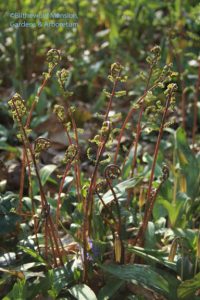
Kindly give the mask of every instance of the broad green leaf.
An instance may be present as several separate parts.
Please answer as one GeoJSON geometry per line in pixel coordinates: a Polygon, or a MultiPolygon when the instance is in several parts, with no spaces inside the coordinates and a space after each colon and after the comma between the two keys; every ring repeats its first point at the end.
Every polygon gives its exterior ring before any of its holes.
{"type": "Polygon", "coordinates": [[[176,203],[171,203],[168,201],[160,197],[158,199],[158,203],[163,205],[163,207],[167,210],[170,221],[172,227],[175,227],[177,225],[177,221],[181,219],[179,218],[181,214],[182,212],[183,214],[183,207],[185,203],[185,202],[181,200],[174,202],[176,203]]]}
{"type": "Polygon", "coordinates": [[[12,289],[3,299],[4,300],[27,300],[27,290],[26,283],[25,279],[21,280],[18,280],[14,285],[12,289]]]}
{"type": "Polygon", "coordinates": [[[47,165],[42,168],[41,167],[40,173],[42,185],[46,185],[45,184],[49,178],[50,176],[54,171],[57,167],[56,165],[50,164],[48,165],[47,165]]]}
{"type": "MultiPolygon", "coordinates": [[[[162,173],[162,169],[163,155],[161,151],[159,151],[157,160],[155,168],[155,173],[154,171],[155,177],[159,177],[162,173]]],[[[147,162],[149,166],[149,169],[151,169],[153,162],[153,156],[149,155],[151,154],[145,153],[143,157],[144,162],[147,162]]]]}
{"type": "Polygon", "coordinates": [[[195,292],[199,289],[200,289],[200,273],[198,273],[193,279],[187,280],[183,282],[182,282],[178,288],[178,299],[182,300],[182,299],[186,300],[187,299],[200,299],[200,297],[192,298],[195,296],[195,292]]]}
{"type": "Polygon", "coordinates": [[[180,228],[176,228],[172,231],[174,232],[174,236],[184,238],[184,240],[188,242],[189,244],[188,246],[192,248],[194,247],[195,240],[197,235],[195,231],[191,229],[184,229],[180,228]]]}
{"type": "Polygon", "coordinates": [[[0,125],[0,141],[8,139],[7,138],[8,134],[8,130],[1,124],[0,125]]]}
{"type": "Polygon", "coordinates": [[[38,261],[42,263],[46,264],[44,259],[35,251],[34,250],[23,246],[19,246],[20,249],[24,251],[22,252],[24,252],[32,257],[38,261]]]}
{"type": "MultiPolygon", "coordinates": [[[[142,181],[143,177],[141,176],[139,177],[137,177],[131,178],[118,184],[114,187],[114,190],[119,201],[121,201],[125,200],[126,190],[127,190],[134,187],[140,183],[142,181]]],[[[103,195],[103,199],[106,205],[107,204],[114,200],[111,190],[110,190],[103,195]]],[[[102,207],[101,208],[102,210],[102,207]]]]}
{"type": "Polygon", "coordinates": [[[133,280],[148,287],[152,289],[166,297],[171,300],[177,300],[176,293],[178,282],[174,276],[167,272],[163,272],[160,270],[155,269],[152,267],[145,265],[139,265],[133,264],[135,265],[106,265],[108,266],[103,265],[100,267],[104,270],[122,280],[131,281],[133,280]]]}
{"type": "Polygon", "coordinates": [[[154,248],[156,244],[155,230],[155,226],[153,222],[148,222],[148,226],[146,231],[145,234],[145,248],[154,248]]]}
{"type": "Polygon", "coordinates": [[[13,146],[11,146],[6,142],[2,140],[0,140],[0,150],[4,150],[8,152],[12,152],[16,154],[17,155],[20,153],[18,148],[17,148],[13,146]]]}
{"type": "Polygon", "coordinates": [[[48,271],[48,276],[50,288],[48,289],[48,293],[53,299],[57,299],[57,297],[62,289],[67,286],[68,283],[69,285],[69,277],[70,275],[68,270],[64,267],[60,267],[60,268],[53,269],[48,271]]]}
{"type": "MultiPolygon", "coordinates": [[[[183,281],[192,279],[194,275],[194,265],[191,259],[188,255],[184,255],[182,256],[178,256],[177,259],[176,263],[177,269],[177,275],[181,277],[183,281]]],[[[187,248],[187,241],[182,241],[183,247],[183,248],[187,248]]]]}
{"type": "Polygon", "coordinates": [[[72,296],[74,296],[76,300],[97,300],[96,296],[89,286],[88,286],[84,284],[78,284],[69,289],[68,290],[72,296]]]}
{"type": "Polygon", "coordinates": [[[199,195],[200,189],[200,171],[197,158],[196,158],[194,154],[190,148],[188,143],[187,140],[185,131],[181,128],[178,128],[178,129],[175,136],[176,148],[177,153],[181,169],[181,173],[185,176],[187,183],[187,192],[186,190],[187,195],[193,199],[199,195]]]}
{"type": "Polygon", "coordinates": [[[111,299],[111,298],[121,287],[124,283],[124,281],[120,279],[111,277],[108,281],[107,279],[106,284],[103,288],[102,287],[98,295],[98,300],[107,300],[111,299]]]}
{"type": "MultiPolygon", "coordinates": [[[[122,179],[124,179],[128,178],[128,177],[130,173],[130,171],[132,167],[132,163],[134,154],[134,149],[132,149],[128,155],[124,168],[123,167],[122,179]]],[[[141,154],[142,147],[139,143],[137,149],[137,156],[140,152],[141,154]]],[[[142,176],[144,175],[149,171],[149,167],[147,165],[143,172],[144,173],[140,175],[142,176]]]]}
{"type": "Polygon", "coordinates": [[[141,257],[148,262],[155,265],[158,264],[164,265],[166,267],[171,270],[176,271],[176,264],[172,262],[169,262],[167,258],[168,258],[167,252],[166,254],[165,252],[158,250],[154,250],[146,248],[136,247],[128,246],[127,249],[128,252],[131,252],[136,254],[141,257]]]}

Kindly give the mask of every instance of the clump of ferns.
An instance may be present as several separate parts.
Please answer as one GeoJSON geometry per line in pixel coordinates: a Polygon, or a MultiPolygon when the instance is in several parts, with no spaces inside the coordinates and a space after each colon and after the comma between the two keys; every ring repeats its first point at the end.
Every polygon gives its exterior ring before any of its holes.
{"type": "MultiPolygon", "coordinates": [[[[157,68],[157,65],[160,58],[160,48],[156,46],[152,49],[151,54],[147,59],[149,66],[149,73],[146,79],[146,89],[143,95],[133,105],[120,129],[118,128],[112,129],[112,122],[109,113],[111,109],[114,97],[120,97],[125,95],[127,91],[123,90],[119,91],[119,85],[125,82],[127,77],[121,74],[124,68],[118,63],[116,63],[111,66],[111,73],[109,76],[109,80],[114,84],[111,92],[104,90],[105,94],[109,99],[105,115],[102,118],[102,126],[97,135],[92,139],[90,139],[90,146],[87,151],[88,157],[94,165],[94,169],[90,179],[87,192],[83,198],[83,213],[84,217],[83,224],[83,239],[82,237],[84,257],[83,256],[84,268],[83,279],[87,282],[88,270],[88,266],[87,251],[89,242],[92,235],[91,229],[93,210],[94,195],[96,187],[96,181],[99,169],[102,165],[107,164],[113,159],[111,151],[108,151],[112,144],[114,134],[118,133],[118,142],[115,154],[114,155],[114,163],[116,162],[119,150],[119,146],[125,129],[132,114],[138,110],[139,110],[139,118],[137,123],[136,136],[134,142],[135,149],[132,166],[132,176],[135,165],[138,142],[143,129],[142,126],[143,117],[151,115],[151,122],[158,122],[159,133],[157,142],[155,148],[154,159],[149,182],[147,196],[147,202],[150,202],[150,210],[148,209],[140,231],[139,230],[137,239],[142,241],[147,224],[151,214],[151,210],[153,206],[156,195],[152,199],[152,186],[153,182],[155,165],[157,158],[160,142],[164,127],[167,126],[166,120],[167,114],[171,108],[173,109],[175,101],[174,94],[176,87],[174,84],[169,84],[165,92],[167,100],[157,100],[157,98],[153,96],[152,91],[156,88],[163,88],[166,83],[170,81],[173,74],[171,70],[171,65],[167,65],[162,69],[157,68]],[[156,112],[156,118],[152,118],[156,112]]],[[[113,219],[114,225],[110,224],[113,235],[114,244],[117,244],[117,261],[119,262],[123,261],[123,243],[121,237],[121,224],[118,230],[114,229],[116,225],[121,223],[120,212],[120,208],[117,200],[111,185],[110,188],[113,194],[118,212],[118,217],[113,219]]]]}
{"type": "Polygon", "coordinates": [[[28,170],[29,178],[29,187],[30,195],[32,202],[32,211],[34,223],[34,232],[36,237],[37,247],[40,254],[40,249],[37,236],[38,229],[40,220],[44,223],[44,233],[45,255],[47,262],[52,255],[54,265],[57,267],[58,263],[57,259],[59,258],[61,265],[63,262],[60,249],[62,245],[58,237],[56,227],[55,229],[54,223],[51,216],[50,209],[42,184],[38,167],[37,160],[39,153],[44,149],[49,146],[49,142],[44,139],[36,140],[35,143],[34,150],[29,140],[28,133],[29,135],[30,130],[25,129],[24,121],[26,118],[27,109],[25,107],[25,103],[19,94],[15,94],[11,99],[9,103],[14,121],[17,123],[19,131],[18,138],[23,143],[28,170]],[[33,169],[34,169],[38,182],[40,191],[41,201],[41,214],[36,221],[35,214],[35,208],[33,198],[32,184],[31,183],[33,173],[33,169]],[[49,243],[51,248],[52,253],[49,253],[49,243]]]}
{"type": "MultiPolygon", "coordinates": [[[[153,193],[153,189],[154,173],[159,149],[162,136],[165,128],[172,124],[173,120],[168,120],[169,113],[174,111],[175,103],[175,94],[177,87],[175,83],[170,83],[175,74],[171,70],[172,65],[167,65],[162,68],[158,67],[158,65],[160,58],[160,47],[156,46],[151,50],[150,55],[146,58],[149,65],[149,72],[144,78],[146,81],[146,86],[144,94],[133,104],[126,117],[119,132],[117,148],[114,157],[114,163],[118,162],[117,161],[121,139],[131,117],[134,113],[138,112],[138,118],[136,126],[136,131],[133,142],[134,150],[132,162],[131,174],[129,175],[133,176],[136,165],[138,143],[141,135],[145,128],[148,131],[156,130],[158,133],[157,140],[155,146],[152,165],[148,185],[146,199],[146,204],[144,218],[135,241],[135,243],[143,244],[145,231],[152,212],[157,193],[153,193]],[[164,90],[159,97],[153,94],[153,91],[157,93],[160,89],[164,90]]],[[[127,201],[129,205],[131,197],[130,198],[130,193],[127,201]]]]}
{"type": "Polygon", "coordinates": [[[47,263],[47,264],[57,266],[61,263],[63,266],[63,258],[61,253],[62,245],[61,241],[59,238],[58,233],[53,220],[48,202],[41,179],[39,170],[38,161],[40,153],[51,146],[50,141],[43,138],[36,139],[32,145],[30,141],[30,134],[31,132],[30,125],[34,109],[38,102],[41,94],[48,81],[52,75],[53,71],[60,62],[60,53],[57,49],[52,49],[47,52],[48,72],[44,73],[44,80],[35,97],[29,110],[27,108],[25,102],[20,95],[16,93],[9,101],[8,103],[10,107],[13,119],[18,128],[18,132],[17,137],[23,145],[22,162],[22,167],[20,183],[20,189],[18,213],[22,215],[22,202],[24,186],[25,166],[27,166],[29,181],[29,195],[31,199],[32,207],[31,215],[34,222],[34,232],[38,251],[41,255],[41,247],[39,244],[37,234],[42,222],[42,228],[44,239],[44,253],[47,263]],[[41,213],[38,215],[35,210],[35,205],[33,197],[32,178],[34,174],[38,182],[41,201],[41,213]]]}
{"type": "MultiPolygon", "coordinates": [[[[60,213],[62,202],[62,195],[65,179],[68,173],[73,169],[77,194],[77,198],[82,207],[83,215],[82,237],[79,239],[83,247],[83,281],[87,283],[88,277],[88,246],[93,235],[92,231],[94,195],[97,191],[97,180],[100,174],[104,174],[107,185],[113,195],[115,211],[112,215],[110,222],[103,216],[113,235],[114,253],[116,262],[124,262],[124,247],[121,232],[121,210],[114,190],[112,186],[112,180],[121,177],[121,172],[120,167],[116,164],[118,157],[121,140],[125,130],[133,114],[138,111],[139,115],[136,130],[136,135],[134,141],[134,153],[132,165],[132,176],[135,165],[138,142],[143,129],[142,125],[143,117],[150,117],[152,123],[154,113],[162,117],[153,121],[161,120],[157,142],[155,148],[153,161],[148,188],[147,199],[150,209],[146,209],[146,216],[138,233],[137,240],[142,241],[151,212],[156,195],[152,199],[152,187],[154,176],[154,171],[163,130],[166,125],[166,118],[169,111],[174,105],[175,100],[174,95],[176,87],[174,84],[168,84],[165,94],[166,96],[166,101],[157,99],[152,92],[157,88],[162,88],[171,78],[173,74],[170,64],[162,69],[156,68],[160,57],[160,48],[155,46],[147,60],[149,64],[149,72],[146,78],[146,88],[143,95],[136,101],[132,105],[121,127],[115,127],[116,119],[121,118],[120,116],[110,116],[110,111],[115,97],[121,97],[127,94],[124,89],[120,90],[127,78],[123,73],[123,67],[118,63],[111,64],[111,71],[108,77],[112,84],[112,88],[111,92],[104,90],[105,95],[109,98],[106,110],[105,115],[100,116],[102,120],[102,126],[94,138],[90,139],[90,145],[87,152],[89,160],[93,163],[94,167],[87,187],[82,187],[81,180],[80,155],[80,149],[78,135],[78,129],[74,117],[74,113],[75,107],[70,107],[67,101],[64,106],[59,104],[55,105],[54,112],[61,123],[66,133],[68,146],[64,158],[65,169],[61,179],[58,194],[56,216],[56,225],[53,223],[50,208],[41,181],[37,162],[40,152],[50,147],[51,145],[50,141],[43,138],[36,139],[34,149],[29,141],[30,125],[33,111],[39,99],[39,97],[44,87],[51,76],[54,69],[58,64],[60,60],[60,54],[58,50],[53,49],[48,52],[48,58],[49,68],[48,73],[44,73],[44,80],[26,117],[27,111],[24,101],[17,93],[10,101],[10,106],[13,114],[13,118],[19,127],[19,137],[24,146],[23,157],[23,165],[27,164],[30,184],[30,196],[33,201],[31,182],[32,172],[33,167],[39,184],[42,210],[41,217],[44,223],[45,254],[48,260],[49,255],[49,243],[51,248],[54,264],[57,265],[57,258],[63,263],[60,249],[62,245],[58,236],[57,227],[60,220],[60,213]],[[117,137],[117,146],[113,157],[112,150],[114,137],[117,137]],[[113,160],[114,164],[104,167],[113,160]]],[[[70,73],[67,69],[61,69],[56,75],[64,97],[71,97],[72,93],[68,88],[70,73]]],[[[20,199],[22,199],[23,193],[23,181],[24,175],[22,171],[20,190],[20,199]]],[[[37,241],[38,223],[34,216],[34,230],[37,241]]],[[[34,203],[32,200],[32,215],[35,216],[34,203]]],[[[21,203],[19,212],[21,212],[21,203]]]]}
{"type": "MultiPolygon", "coordinates": [[[[160,93],[160,89],[163,89],[172,79],[177,74],[172,71],[172,64],[165,65],[163,68],[159,66],[160,56],[160,46],[156,46],[152,48],[149,56],[147,58],[147,62],[149,66],[148,71],[146,74],[143,71],[140,75],[145,82],[146,87],[145,88],[143,95],[133,102],[129,111],[125,118],[121,127],[119,130],[118,140],[116,150],[114,156],[114,163],[116,163],[119,156],[120,144],[125,131],[127,128],[132,129],[133,135],[133,141],[131,147],[127,150],[127,154],[122,165],[124,165],[131,150],[133,147],[134,155],[133,153],[131,176],[133,176],[134,170],[136,166],[136,162],[138,145],[141,134],[145,128],[147,132],[159,127],[155,124],[156,125],[152,126],[152,122],[157,123],[159,120],[158,116],[162,116],[162,111],[164,107],[164,98],[162,94],[158,97],[157,94],[160,93]],[[137,123],[134,129],[133,126],[129,126],[132,117],[137,117],[137,123]]],[[[171,103],[171,107],[173,106],[171,103]]]]}

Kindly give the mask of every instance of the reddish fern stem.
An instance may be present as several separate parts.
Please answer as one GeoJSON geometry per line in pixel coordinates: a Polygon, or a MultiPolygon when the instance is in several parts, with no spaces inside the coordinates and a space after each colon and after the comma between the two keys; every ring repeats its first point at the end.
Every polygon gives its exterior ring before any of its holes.
{"type": "MultiPolygon", "coordinates": [[[[92,217],[93,199],[93,194],[95,187],[96,176],[101,157],[105,148],[107,141],[109,137],[109,133],[103,142],[103,137],[101,137],[101,140],[100,145],[97,150],[97,157],[93,173],[92,175],[90,184],[88,194],[84,202],[84,211],[83,232],[83,262],[84,266],[83,271],[83,282],[87,282],[88,280],[88,270],[87,249],[87,241],[89,234],[90,236],[91,224],[92,217]]],[[[115,93],[118,81],[118,79],[115,79],[112,91],[107,108],[104,120],[104,122],[108,120],[109,113],[112,105],[112,103],[115,93]]],[[[121,72],[121,70],[118,75],[119,78],[121,72]]]]}
{"type": "Polygon", "coordinates": [[[152,191],[152,187],[154,176],[155,169],[157,158],[161,140],[163,133],[165,122],[165,121],[170,104],[172,93],[171,91],[170,95],[167,96],[167,98],[163,115],[156,144],[154,152],[153,161],[150,176],[148,187],[147,195],[147,199],[146,204],[147,202],[147,207],[145,211],[145,216],[144,214],[143,222],[135,240],[135,244],[139,243],[138,244],[140,247],[143,243],[144,235],[147,228],[149,219],[151,215],[153,209],[153,205],[151,205],[150,200],[151,193],[152,191]]]}
{"type": "MultiPolygon", "coordinates": [[[[58,267],[58,266],[56,258],[56,253],[55,252],[53,240],[51,235],[49,235],[49,239],[53,255],[54,266],[57,267],[58,267]]],[[[46,224],[47,228],[48,226],[47,232],[52,230],[51,229],[51,228],[48,227],[49,225],[47,221],[46,224]]]]}
{"type": "Polygon", "coordinates": [[[111,220],[112,219],[116,225],[117,222],[113,214],[111,208],[110,210],[109,206],[106,205],[104,201],[102,196],[101,195],[98,190],[98,183],[95,188],[95,191],[103,206],[105,210],[109,215],[111,220]]]}
{"type": "Polygon", "coordinates": [[[20,178],[20,183],[19,200],[19,204],[17,210],[20,215],[22,212],[22,201],[24,190],[24,184],[25,172],[25,168],[26,160],[25,162],[26,157],[25,152],[26,151],[25,148],[23,148],[22,155],[21,171],[20,178]]]}
{"type": "MultiPolygon", "coordinates": [[[[111,108],[113,99],[115,95],[116,88],[119,80],[117,78],[114,82],[111,94],[107,108],[105,116],[104,121],[107,121],[108,120],[108,116],[111,108]]],[[[121,72],[119,72],[118,77],[119,77],[121,72]]]]}
{"type": "MultiPolygon", "coordinates": [[[[75,164],[75,170],[77,181],[76,179],[77,186],[78,198],[80,202],[81,200],[81,180],[80,163],[80,154],[78,150],[77,158],[78,162],[76,163],[75,164]]],[[[77,144],[77,149],[80,149],[79,146],[78,133],[76,123],[74,119],[73,114],[70,113],[70,115],[72,122],[74,132],[75,136],[76,146],[77,144]]]]}
{"type": "Polygon", "coordinates": [[[59,258],[61,265],[65,265],[64,264],[61,253],[59,245],[60,242],[60,244],[63,249],[62,243],[58,235],[57,229],[56,229],[53,221],[51,215],[49,215],[48,220],[50,227],[50,231],[49,231],[52,235],[56,249],[56,252],[59,258]],[[58,242],[59,240],[59,243],[58,242]]]}
{"type": "MultiPolygon", "coordinates": [[[[133,176],[135,165],[136,167],[136,161],[137,153],[138,143],[140,138],[141,132],[141,125],[142,117],[145,107],[145,101],[143,101],[140,109],[138,121],[137,125],[136,134],[135,144],[134,151],[133,161],[132,166],[131,177],[133,176]]],[[[150,69],[146,86],[145,92],[147,92],[149,87],[149,85],[153,70],[153,66],[151,66],[150,69]]]]}
{"type": "MultiPolygon", "coordinates": [[[[34,100],[31,106],[28,117],[27,118],[25,128],[28,129],[30,125],[32,117],[33,112],[35,108],[39,98],[43,90],[52,74],[54,69],[57,66],[55,66],[51,71],[49,75],[51,75],[50,76],[44,79],[42,84],[38,91],[34,100]]],[[[22,201],[24,189],[25,168],[25,156],[24,149],[23,147],[22,162],[21,167],[20,184],[19,199],[19,203],[18,210],[20,214],[22,210],[22,201]]]]}
{"type": "Polygon", "coordinates": [[[65,180],[66,177],[71,167],[71,164],[67,164],[63,175],[62,178],[59,188],[58,197],[57,203],[56,216],[56,223],[58,227],[58,225],[60,216],[61,200],[61,195],[62,193],[65,180]]]}
{"type": "MultiPolygon", "coordinates": [[[[59,190],[57,203],[56,218],[56,222],[57,226],[58,226],[60,214],[61,202],[61,195],[63,188],[65,179],[71,167],[71,164],[67,164],[59,187],[59,190]]],[[[80,172],[80,169],[78,163],[75,163],[75,171],[77,190],[78,194],[78,198],[80,201],[81,193],[80,172]]],[[[75,140],[77,147],[77,149],[79,149],[78,134],[76,124],[72,114],[67,104],[67,111],[72,122],[73,130],[74,130],[75,140]]],[[[64,129],[66,133],[68,140],[69,145],[71,145],[72,144],[72,140],[68,131],[66,127],[64,125],[64,129]]],[[[79,161],[79,151],[77,154],[77,158],[79,161]]]]}
{"type": "MultiPolygon", "coordinates": [[[[120,130],[119,137],[118,136],[117,146],[114,157],[114,163],[116,163],[119,152],[120,145],[123,134],[127,124],[135,111],[137,111],[137,108],[133,107],[129,110],[129,111],[124,121],[120,130]]],[[[142,105],[143,102],[145,97],[146,97],[147,93],[151,91],[155,88],[156,88],[158,84],[156,83],[150,88],[136,101],[136,105],[142,105]]]]}
{"type": "Polygon", "coordinates": [[[88,281],[88,269],[87,250],[87,240],[89,235],[90,237],[91,224],[92,216],[93,198],[93,194],[95,187],[96,175],[97,171],[100,161],[102,155],[105,148],[105,146],[109,137],[108,133],[107,136],[104,141],[103,144],[101,142],[101,147],[99,151],[98,152],[98,157],[95,164],[94,170],[92,175],[88,193],[84,202],[84,212],[83,231],[83,260],[84,264],[83,277],[83,281],[86,282],[88,281]]]}
{"type": "MultiPolygon", "coordinates": [[[[77,156],[77,161],[79,161],[74,164],[75,175],[76,177],[77,195],[78,195],[79,203],[81,200],[81,180],[80,163],[80,155],[79,150],[77,156]]],[[[73,114],[70,110],[69,106],[67,104],[67,111],[71,120],[74,133],[77,149],[80,149],[79,146],[78,132],[75,120],[73,114]]],[[[70,140],[69,140],[71,144],[72,142],[70,137],[69,135],[70,140]]],[[[64,90],[64,87],[63,88],[64,90]]]]}
{"type": "MultiPolygon", "coordinates": [[[[143,101],[140,109],[139,116],[137,124],[136,133],[136,137],[134,143],[134,151],[132,164],[131,171],[131,177],[133,177],[134,171],[136,164],[137,153],[138,145],[141,133],[141,123],[143,114],[145,107],[145,101],[143,101]]],[[[153,66],[151,66],[150,69],[146,86],[145,93],[148,91],[149,85],[153,70],[153,66]]],[[[127,202],[126,207],[129,207],[131,201],[131,197],[133,193],[130,191],[128,194],[127,202]]]]}
{"type": "MultiPolygon", "coordinates": [[[[35,209],[33,197],[32,180],[31,169],[30,164],[31,166],[31,163],[29,159],[27,149],[25,145],[25,141],[23,141],[24,147],[25,152],[24,150],[25,158],[23,159],[26,159],[28,168],[29,187],[29,193],[31,200],[32,210],[32,214],[34,226],[34,232],[36,240],[37,250],[38,248],[38,252],[40,255],[40,250],[38,238],[37,231],[37,224],[35,216],[35,209]]],[[[24,170],[25,172],[25,167],[24,170]]],[[[22,210],[22,207],[21,208],[22,210]]]]}
{"type": "MultiPolygon", "coordinates": [[[[28,146],[27,147],[29,150],[34,167],[36,174],[37,179],[38,181],[41,198],[42,211],[43,209],[43,212],[48,205],[41,181],[41,180],[38,168],[36,161],[35,156],[28,138],[26,131],[24,127],[20,116],[17,108],[14,101],[12,101],[14,107],[17,115],[17,119],[23,135],[24,147],[28,146]]],[[[51,228],[50,232],[49,229],[47,233],[46,230],[45,231],[45,242],[49,243],[48,242],[48,238],[47,236],[49,236],[52,234],[57,251],[58,255],[59,255],[59,259],[62,265],[63,265],[63,262],[61,254],[59,250],[58,241],[59,240],[61,244],[61,242],[58,237],[59,236],[56,237],[55,233],[55,229],[54,224],[51,219],[51,217],[49,214],[46,219],[46,221],[50,223],[51,228]]],[[[48,251],[48,246],[46,246],[46,251],[48,251]]],[[[47,228],[48,230],[48,225],[47,228]]]]}
{"type": "Polygon", "coordinates": [[[114,189],[112,185],[110,176],[109,175],[109,169],[113,167],[118,169],[118,170],[121,174],[120,169],[117,165],[113,164],[107,166],[104,172],[104,175],[108,184],[109,187],[113,195],[114,200],[116,207],[118,219],[117,226],[117,230],[119,241],[120,241],[121,253],[120,263],[124,263],[124,245],[122,239],[122,223],[120,207],[119,202],[114,189]]]}

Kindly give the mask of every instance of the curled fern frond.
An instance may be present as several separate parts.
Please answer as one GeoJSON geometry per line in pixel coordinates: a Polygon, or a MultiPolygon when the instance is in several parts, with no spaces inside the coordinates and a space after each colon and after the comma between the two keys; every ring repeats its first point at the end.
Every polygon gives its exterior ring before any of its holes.
{"type": "Polygon", "coordinates": [[[109,165],[105,168],[104,173],[106,179],[111,180],[118,178],[119,178],[120,174],[121,176],[121,171],[119,167],[120,166],[118,166],[115,164],[111,164],[109,165]]]}
{"type": "Polygon", "coordinates": [[[66,96],[72,96],[73,94],[74,93],[67,90],[67,89],[69,85],[71,75],[70,77],[71,72],[63,68],[63,69],[59,71],[58,70],[56,74],[58,81],[58,82],[61,88],[66,96]]]}
{"type": "Polygon", "coordinates": [[[121,70],[122,72],[123,66],[118,62],[116,62],[112,64],[111,67],[111,76],[115,79],[120,76],[121,70]]]}
{"type": "Polygon", "coordinates": [[[77,145],[73,144],[72,144],[70,145],[69,145],[65,153],[64,160],[65,163],[72,163],[76,157],[78,153],[78,150],[77,145]]]}
{"type": "Polygon", "coordinates": [[[34,147],[35,156],[37,159],[42,151],[47,149],[51,147],[51,141],[45,138],[38,138],[35,140],[34,147]]]}
{"type": "Polygon", "coordinates": [[[95,192],[96,190],[96,193],[100,194],[101,193],[105,193],[106,189],[107,191],[108,186],[107,181],[104,179],[100,181],[96,184],[95,192]]]}
{"type": "Polygon", "coordinates": [[[90,161],[94,163],[96,163],[97,148],[97,147],[98,146],[93,143],[87,150],[87,156],[90,161]]]}
{"type": "Polygon", "coordinates": [[[57,66],[61,59],[60,51],[56,49],[50,49],[47,53],[47,57],[46,59],[48,63],[48,73],[51,73],[53,69],[57,66]]]}
{"type": "Polygon", "coordinates": [[[13,120],[15,120],[20,121],[17,119],[21,118],[26,115],[27,111],[25,104],[25,102],[20,95],[21,94],[15,93],[13,97],[8,101],[8,103],[11,109],[13,120]]]}
{"type": "Polygon", "coordinates": [[[54,106],[54,110],[53,111],[56,115],[58,119],[61,123],[64,123],[65,121],[65,110],[63,106],[55,104],[57,105],[54,106]]]}
{"type": "Polygon", "coordinates": [[[169,168],[165,163],[162,168],[162,177],[161,178],[162,182],[166,181],[169,177],[169,168]]]}

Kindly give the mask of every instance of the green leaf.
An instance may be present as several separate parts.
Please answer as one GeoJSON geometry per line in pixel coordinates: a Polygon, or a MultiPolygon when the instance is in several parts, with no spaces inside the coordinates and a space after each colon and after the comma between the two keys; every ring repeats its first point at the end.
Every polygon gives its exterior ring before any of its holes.
{"type": "Polygon", "coordinates": [[[111,298],[119,289],[124,283],[124,281],[120,279],[111,277],[108,281],[107,279],[106,284],[103,288],[102,287],[98,295],[98,300],[107,300],[111,299],[111,298]]]}
{"type": "Polygon", "coordinates": [[[72,296],[73,296],[77,299],[75,300],[97,300],[96,296],[92,290],[91,291],[90,287],[84,284],[79,284],[69,289],[68,290],[72,296]]]}
{"type": "Polygon", "coordinates": [[[13,146],[11,146],[4,141],[0,140],[0,150],[6,150],[4,151],[15,153],[17,155],[20,153],[18,148],[17,148],[13,146]]]}
{"type": "Polygon", "coordinates": [[[156,244],[155,228],[155,226],[153,222],[148,222],[148,226],[146,231],[145,234],[145,247],[150,248],[154,248],[156,244]]]}
{"type": "Polygon", "coordinates": [[[50,287],[49,291],[48,289],[48,294],[54,299],[56,299],[62,289],[69,283],[67,279],[70,276],[65,268],[56,268],[58,269],[50,270],[49,269],[48,276],[50,287]]]}
{"type": "MultiPolygon", "coordinates": [[[[140,183],[142,181],[143,177],[141,176],[139,177],[137,177],[131,178],[118,184],[114,187],[114,190],[119,201],[122,201],[126,199],[125,197],[124,199],[125,193],[126,195],[126,190],[134,187],[140,183]]],[[[110,203],[114,198],[111,190],[110,190],[103,195],[103,199],[105,203],[106,204],[110,203]]],[[[102,210],[102,206],[100,203],[101,208],[102,210]]]]}
{"type": "MultiPolygon", "coordinates": [[[[129,178],[128,177],[130,173],[130,171],[132,167],[133,155],[134,157],[134,152],[135,151],[131,150],[128,155],[126,161],[123,171],[122,176],[123,179],[129,178]]],[[[141,149],[142,149],[140,144],[138,144],[137,152],[137,156],[140,153],[141,149]]]]}
{"type": "Polygon", "coordinates": [[[27,298],[27,288],[25,284],[26,283],[25,279],[21,280],[18,280],[14,285],[12,289],[3,299],[4,300],[26,300],[27,298]]]}
{"type": "Polygon", "coordinates": [[[20,249],[24,251],[22,252],[24,252],[32,257],[38,261],[45,264],[46,266],[45,260],[35,251],[29,248],[23,246],[19,246],[20,249]]]}
{"type": "Polygon", "coordinates": [[[171,275],[172,274],[165,272],[160,271],[162,270],[157,270],[149,266],[145,265],[139,265],[133,264],[135,265],[113,265],[101,266],[101,268],[109,273],[122,280],[138,282],[138,284],[141,284],[147,286],[147,287],[152,289],[166,297],[171,300],[177,300],[176,293],[178,282],[175,277],[171,275]]]}
{"type": "Polygon", "coordinates": [[[130,252],[134,253],[141,257],[152,265],[160,264],[163,265],[169,269],[176,271],[177,268],[175,263],[173,262],[169,262],[168,259],[168,254],[160,250],[154,250],[146,248],[128,246],[127,251],[130,252]]]}
{"type": "Polygon", "coordinates": [[[193,247],[193,245],[195,241],[196,236],[196,232],[192,229],[188,229],[176,228],[173,231],[175,236],[181,237],[185,239],[189,242],[191,247],[193,247]]]}
{"type": "Polygon", "coordinates": [[[175,138],[176,146],[177,153],[181,169],[181,173],[185,176],[187,183],[187,195],[193,199],[199,195],[200,191],[200,169],[198,163],[198,161],[194,154],[190,148],[188,143],[187,140],[185,131],[181,128],[179,128],[176,132],[175,138]]]}
{"type": "Polygon", "coordinates": [[[3,136],[4,137],[7,138],[8,134],[8,130],[2,125],[0,123],[0,138],[1,140],[3,136]]]}
{"type": "Polygon", "coordinates": [[[57,299],[57,297],[60,293],[62,289],[66,288],[67,286],[68,285],[72,283],[74,274],[72,272],[71,265],[66,265],[63,267],[59,267],[48,271],[47,282],[48,280],[48,288],[47,286],[48,293],[53,299],[57,299]]]}
{"type": "Polygon", "coordinates": [[[178,299],[200,299],[200,297],[192,298],[190,297],[195,296],[195,292],[199,289],[200,289],[200,273],[198,273],[193,279],[187,280],[180,284],[180,286],[178,288],[178,299]]]}
{"type": "Polygon", "coordinates": [[[158,199],[158,203],[163,205],[166,210],[167,210],[170,221],[172,227],[175,227],[177,225],[177,221],[180,219],[179,217],[181,214],[183,210],[184,202],[182,201],[176,201],[175,203],[171,203],[166,200],[162,199],[164,198],[159,197],[158,199]]]}
{"type": "Polygon", "coordinates": [[[48,165],[47,165],[42,168],[41,167],[40,173],[42,185],[44,186],[45,184],[48,180],[50,176],[54,171],[57,167],[56,165],[50,164],[48,165]]]}

